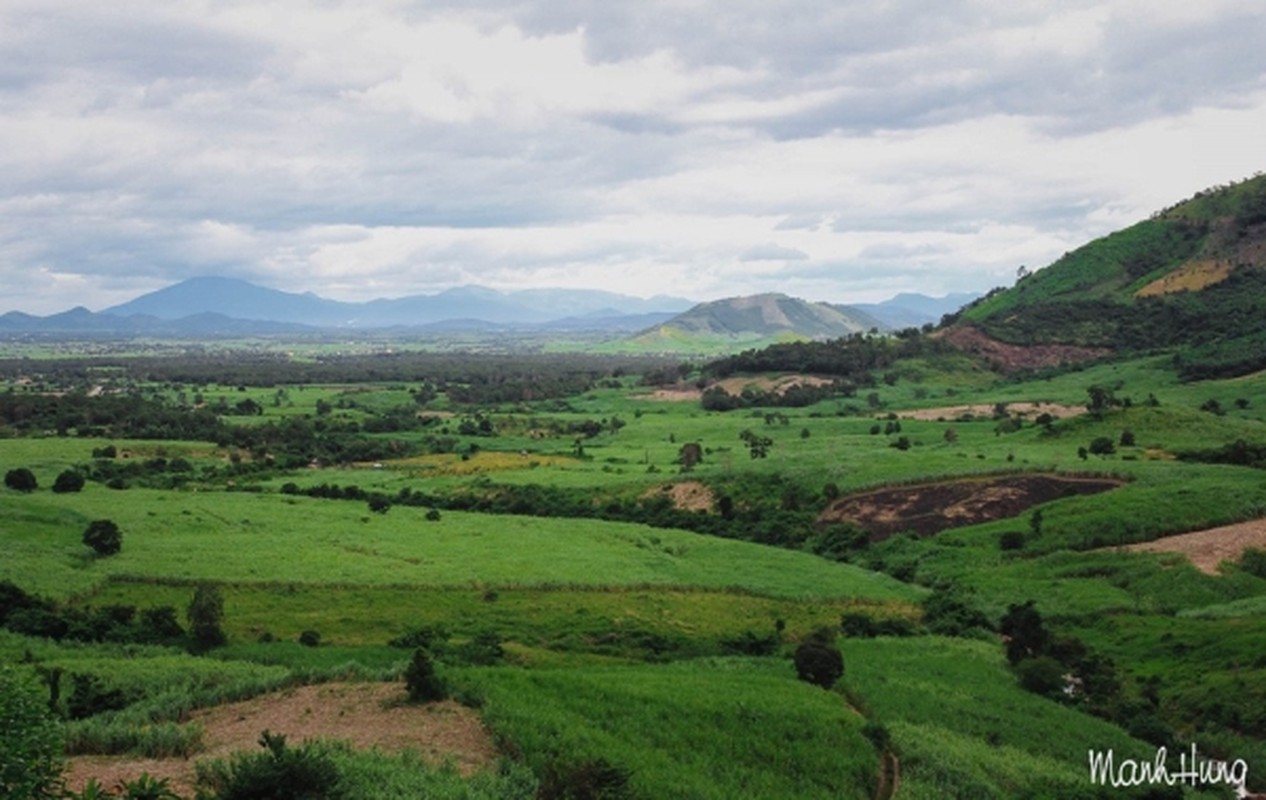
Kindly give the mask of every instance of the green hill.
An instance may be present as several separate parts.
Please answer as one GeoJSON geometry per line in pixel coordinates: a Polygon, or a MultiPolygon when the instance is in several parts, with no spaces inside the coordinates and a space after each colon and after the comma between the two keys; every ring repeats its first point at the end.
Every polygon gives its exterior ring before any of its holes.
{"type": "Polygon", "coordinates": [[[887,327],[870,315],[847,307],[807,301],[781,294],[762,294],[752,296],[736,297],[700,304],[670,320],[636,335],[633,341],[651,345],[659,343],[699,340],[714,340],[718,337],[740,342],[817,339],[830,339],[887,327]]]}
{"type": "Polygon", "coordinates": [[[1259,351],[1266,325],[1266,175],[1203,192],[1132,226],[1086,244],[1004,290],[996,290],[961,313],[960,321],[972,324],[997,340],[1018,345],[1050,344],[1107,347],[1117,351],[1140,352],[1160,348],[1221,345],[1223,350],[1259,351]]]}

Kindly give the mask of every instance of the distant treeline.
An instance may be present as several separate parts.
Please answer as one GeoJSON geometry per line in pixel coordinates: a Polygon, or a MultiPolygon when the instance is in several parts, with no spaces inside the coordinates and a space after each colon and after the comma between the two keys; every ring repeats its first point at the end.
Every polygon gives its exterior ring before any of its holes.
{"type": "Polygon", "coordinates": [[[662,368],[675,362],[656,357],[573,354],[518,354],[513,356],[473,353],[436,353],[422,352],[318,357],[310,361],[294,360],[282,353],[244,351],[221,355],[68,358],[47,360],[15,359],[0,360],[0,379],[33,378],[61,386],[89,385],[108,377],[136,382],[235,385],[264,387],[305,384],[427,381],[445,391],[456,392],[458,403],[504,402],[568,396],[583,392],[603,380],[662,368]]]}

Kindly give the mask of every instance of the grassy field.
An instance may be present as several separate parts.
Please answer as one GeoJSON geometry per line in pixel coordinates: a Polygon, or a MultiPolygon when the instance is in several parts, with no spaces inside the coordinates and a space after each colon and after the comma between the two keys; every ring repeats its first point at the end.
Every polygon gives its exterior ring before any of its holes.
{"type": "MultiPolygon", "coordinates": [[[[232,449],[211,443],[62,437],[0,439],[0,466],[32,468],[41,487],[30,494],[0,489],[0,579],[78,609],[171,606],[182,620],[197,583],[214,582],[222,592],[228,644],[199,657],[175,648],[49,641],[0,630],[0,661],[91,677],[126,697],[126,706],[65,723],[72,751],[198,754],[200,733],[180,722],[189,709],[315,680],[398,678],[412,651],[387,642],[424,627],[445,629],[438,667],[460,698],[476,705],[517,769],[496,790],[530,797],[520,778],[546,786],[594,773],[627,787],[631,797],[873,797],[884,755],[864,734],[885,730],[900,761],[901,797],[1096,797],[1086,780],[1086,748],[1150,755],[1155,750],[1074,702],[1057,702],[1021,689],[996,634],[976,628],[971,639],[926,635],[920,603],[934,589],[954,589],[995,625],[1011,605],[1030,601],[1060,635],[1074,635],[1115,664],[1125,705],[1154,692],[1170,734],[1212,752],[1251,759],[1254,776],[1266,776],[1261,736],[1264,579],[1233,567],[1217,577],[1200,573],[1176,555],[1120,554],[1112,545],[1266,516],[1266,483],[1259,468],[1180,461],[1178,455],[1235,442],[1266,443],[1266,376],[1181,384],[1166,358],[1147,357],[1014,382],[962,363],[912,361],[894,370],[897,382],[802,408],[704,411],[697,401],[658,401],[630,378],[565,400],[503,403],[480,410],[497,435],[459,435],[460,422],[476,412],[439,399],[417,413],[445,414],[430,428],[381,435],[422,449],[431,435],[452,437],[452,451],[286,472],[242,454],[248,469],[233,472],[232,449]],[[398,497],[402,489],[442,497],[539,486],[629,507],[686,480],[804,525],[837,493],[946,478],[1017,472],[1115,475],[1123,485],[1098,495],[1060,497],[1012,516],[920,538],[903,534],[848,552],[846,564],[796,550],[676,529],[577,517],[480,513],[395,504],[385,513],[372,513],[365,501],[313,499],[301,491],[327,483],[398,497]],[[93,449],[117,445],[122,464],[181,457],[195,467],[185,488],[111,490],[92,480],[80,494],[50,491],[60,471],[91,463],[93,449]],[[828,692],[796,680],[790,657],[804,639],[855,614],[892,623],[910,637],[840,640],[847,667],[840,691],[828,692]],[[1042,425],[985,412],[968,417],[948,407],[1042,402],[1084,407],[1093,384],[1131,403],[1042,425]],[[87,523],[111,518],[124,533],[121,553],[98,558],[80,540],[87,523]],[[492,634],[504,648],[496,667],[467,666],[461,647],[492,634]],[[771,440],[766,458],[751,458],[740,435],[746,429],[771,440]],[[703,461],[683,474],[678,455],[684,443],[699,443],[703,461]],[[1079,454],[1101,437],[1115,444],[1110,455],[1079,454]],[[601,426],[592,437],[560,432],[588,422],[601,426]],[[925,420],[894,417],[918,409],[945,409],[925,420]],[[305,630],[321,634],[318,648],[297,643],[305,630]]],[[[213,384],[197,389],[206,404],[256,402],[262,414],[228,421],[253,425],[290,418],[359,424],[395,407],[416,405],[404,384],[247,387],[213,384]]],[[[346,757],[349,770],[403,780],[400,756],[346,757]]]]}

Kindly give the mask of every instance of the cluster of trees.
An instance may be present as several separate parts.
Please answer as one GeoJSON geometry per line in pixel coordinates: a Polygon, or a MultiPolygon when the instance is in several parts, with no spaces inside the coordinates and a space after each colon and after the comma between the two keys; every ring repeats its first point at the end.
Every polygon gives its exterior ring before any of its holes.
{"type": "Polygon", "coordinates": [[[938,340],[916,335],[916,331],[903,336],[891,337],[868,334],[858,334],[825,342],[800,342],[776,344],[759,350],[754,349],[713,361],[703,367],[704,374],[718,379],[741,373],[784,372],[797,372],[836,376],[855,386],[875,386],[874,371],[890,368],[897,360],[950,352],[950,346],[938,340]]]}
{"type": "Polygon", "coordinates": [[[17,633],[59,640],[175,645],[186,644],[185,633],[173,608],[169,606],[140,609],[130,605],[111,605],[98,608],[82,608],[59,605],[49,600],[31,595],[9,581],[0,581],[0,626],[17,633]]]}

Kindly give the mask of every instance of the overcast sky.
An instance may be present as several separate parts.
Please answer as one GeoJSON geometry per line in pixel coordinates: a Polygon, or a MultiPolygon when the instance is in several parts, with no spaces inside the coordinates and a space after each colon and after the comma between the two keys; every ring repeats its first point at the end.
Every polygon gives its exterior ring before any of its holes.
{"type": "Polygon", "coordinates": [[[215,274],[346,300],[435,292],[457,285],[602,288],[642,296],[666,293],[700,300],[768,291],[842,303],[881,300],[904,290],[936,295],[1012,283],[1018,266],[1041,267],[1062,253],[1207,187],[1248,177],[1266,165],[1266,4],[1256,0],[985,1],[893,0],[760,0],[389,2],[0,0],[0,308],[47,314],[81,304],[96,310],[188,277],[215,274]]]}

